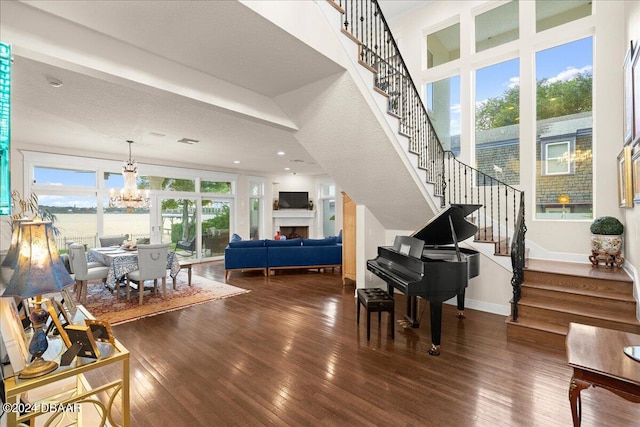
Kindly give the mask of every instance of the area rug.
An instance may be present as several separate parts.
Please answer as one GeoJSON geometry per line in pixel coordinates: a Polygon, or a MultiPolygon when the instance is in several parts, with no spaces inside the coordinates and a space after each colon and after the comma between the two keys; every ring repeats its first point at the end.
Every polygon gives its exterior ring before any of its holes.
{"type": "Polygon", "coordinates": [[[137,294],[128,301],[123,297],[117,298],[115,293],[111,293],[101,282],[89,282],[88,287],[87,303],[83,304],[96,319],[107,321],[112,325],[119,324],[204,303],[250,292],[251,291],[219,282],[196,275],[192,275],[192,286],[188,286],[186,272],[181,272],[177,277],[176,291],[173,289],[171,277],[167,277],[167,299],[162,299],[162,288],[161,281],[158,285],[158,291],[157,296],[147,291],[140,306],[137,294]]]}

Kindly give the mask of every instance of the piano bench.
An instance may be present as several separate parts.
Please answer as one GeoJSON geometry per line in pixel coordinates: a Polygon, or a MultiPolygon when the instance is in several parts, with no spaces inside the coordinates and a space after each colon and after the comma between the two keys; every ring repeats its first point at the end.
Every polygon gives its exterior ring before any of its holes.
{"type": "Polygon", "coordinates": [[[360,307],[361,303],[365,307],[367,314],[367,340],[370,341],[370,312],[378,312],[378,321],[381,322],[381,312],[389,312],[389,328],[391,331],[392,340],[395,338],[394,311],[394,298],[381,288],[362,288],[357,290],[358,303],[357,306],[357,325],[360,321],[360,307]]]}

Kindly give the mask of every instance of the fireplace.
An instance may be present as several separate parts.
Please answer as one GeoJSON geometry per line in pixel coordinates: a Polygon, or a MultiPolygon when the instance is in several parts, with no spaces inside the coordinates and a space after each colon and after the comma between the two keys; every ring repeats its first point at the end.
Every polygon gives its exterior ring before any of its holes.
{"type": "Polygon", "coordinates": [[[309,238],[309,226],[281,226],[280,229],[281,235],[285,236],[287,240],[298,238],[309,238]]]}
{"type": "Polygon", "coordinates": [[[273,231],[274,235],[278,231],[288,239],[297,237],[306,238],[314,238],[314,228],[315,210],[285,209],[287,210],[277,210],[273,211],[273,231]]]}

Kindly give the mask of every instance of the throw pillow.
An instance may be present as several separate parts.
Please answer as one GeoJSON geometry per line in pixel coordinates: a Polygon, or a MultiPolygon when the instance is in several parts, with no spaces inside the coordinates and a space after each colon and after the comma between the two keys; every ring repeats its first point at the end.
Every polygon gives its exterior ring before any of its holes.
{"type": "Polygon", "coordinates": [[[231,240],[231,242],[235,242],[242,241],[242,237],[235,233],[233,233],[231,240]]]}

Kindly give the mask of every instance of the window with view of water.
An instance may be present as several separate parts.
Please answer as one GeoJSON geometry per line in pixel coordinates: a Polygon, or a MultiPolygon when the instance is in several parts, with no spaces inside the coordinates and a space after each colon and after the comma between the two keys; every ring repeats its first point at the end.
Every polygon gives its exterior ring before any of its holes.
{"type": "Polygon", "coordinates": [[[90,171],[60,168],[38,167],[34,167],[34,184],[41,185],[71,186],[80,187],[96,187],[96,171],[90,171]]]}
{"type": "Polygon", "coordinates": [[[67,243],[73,242],[87,245],[87,247],[96,247],[98,234],[97,200],[96,196],[81,196],[59,195],[42,193],[38,195],[38,208],[44,219],[52,219],[56,230],[55,237],[56,245],[61,252],[65,252],[67,243]]]}
{"type": "Polygon", "coordinates": [[[593,41],[590,37],[541,51],[536,53],[536,106],[537,110],[536,179],[536,219],[588,219],[593,217],[593,172],[592,93],[592,59],[593,41]]]}
{"type": "Polygon", "coordinates": [[[430,120],[436,131],[442,145],[445,150],[451,150],[456,156],[460,156],[460,75],[431,83],[427,85],[427,107],[430,120]]]}
{"type": "MultiPolygon", "coordinates": [[[[519,60],[517,58],[476,70],[475,127],[476,169],[509,185],[519,184],[520,179],[519,132],[519,60]]],[[[478,185],[491,185],[490,181],[485,183],[480,176],[478,180],[478,185]]]]}

